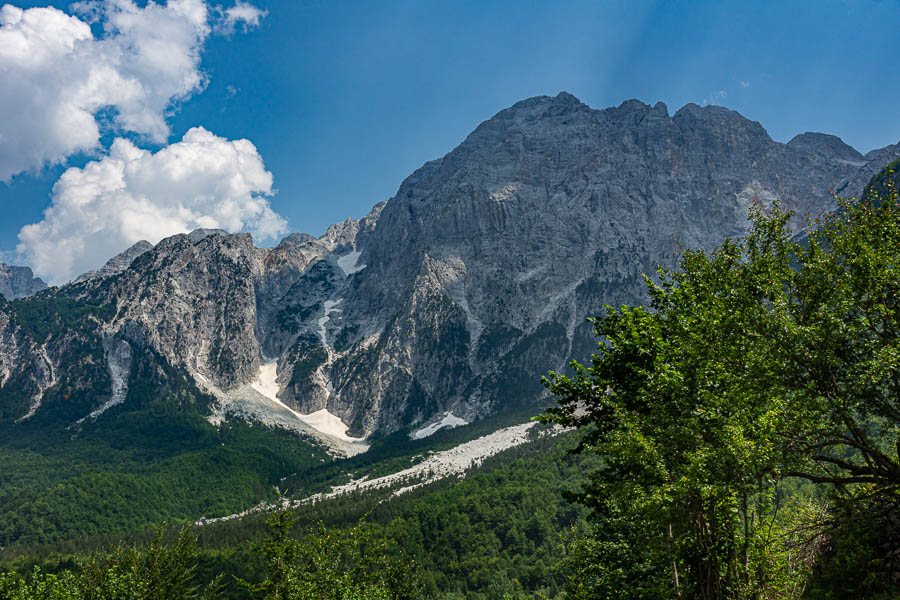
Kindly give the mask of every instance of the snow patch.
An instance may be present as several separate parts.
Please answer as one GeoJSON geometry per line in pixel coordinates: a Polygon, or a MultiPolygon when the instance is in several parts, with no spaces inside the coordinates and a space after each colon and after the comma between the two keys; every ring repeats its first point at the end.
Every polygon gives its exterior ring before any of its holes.
{"type": "Polygon", "coordinates": [[[347,254],[337,259],[338,266],[342,269],[346,276],[349,276],[366,268],[366,265],[358,265],[358,260],[361,254],[359,251],[352,251],[347,254]]]}
{"type": "Polygon", "coordinates": [[[251,382],[250,386],[264,396],[273,400],[278,401],[277,395],[279,388],[277,381],[277,361],[271,361],[260,365],[260,370],[255,380],[251,382]]]}
{"type": "Polygon", "coordinates": [[[255,380],[250,384],[252,388],[267,398],[275,402],[285,409],[289,411],[304,423],[325,435],[367,449],[364,438],[356,438],[346,435],[347,427],[338,416],[332,414],[325,408],[307,415],[298,412],[287,406],[277,398],[279,387],[277,381],[277,360],[261,364],[259,372],[255,380]]]}
{"type": "Polygon", "coordinates": [[[306,415],[297,413],[297,416],[304,422],[326,435],[351,443],[360,443],[364,442],[364,438],[354,438],[347,435],[347,426],[342,422],[340,418],[330,413],[326,408],[320,410],[306,415]]]}
{"type": "Polygon", "coordinates": [[[463,425],[467,425],[469,423],[461,418],[453,415],[452,411],[447,411],[441,420],[418,430],[412,433],[410,437],[413,439],[422,439],[429,436],[443,428],[452,428],[463,425]]]}
{"type": "Polygon", "coordinates": [[[335,312],[341,312],[341,309],[335,308],[343,301],[343,297],[336,300],[326,300],[324,304],[324,316],[318,319],[317,324],[319,337],[324,345],[327,346],[326,329],[325,327],[330,319],[330,315],[335,312]]]}

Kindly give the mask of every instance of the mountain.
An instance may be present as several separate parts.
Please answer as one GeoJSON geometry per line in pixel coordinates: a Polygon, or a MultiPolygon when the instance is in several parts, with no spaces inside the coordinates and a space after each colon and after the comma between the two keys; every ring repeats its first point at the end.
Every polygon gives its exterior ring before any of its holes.
{"type": "Polygon", "coordinates": [[[9,300],[30,296],[48,287],[47,284],[40,279],[34,277],[32,270],[28,267],[11,266],[4,263],[0,263],[0,295],[9,300]]]}
{"type": "Polygon", "coordinates": [[[521,101],[478,126],[457,148],[442,158],[426,163],[403,182],[394,198],[378,203],[366,217],[332,225],[321,238],[293,233],[273,248],[257,248],[248,234],[201,231],[167,238],[151,248],[135,246],[96,273],[40,297],[0,303],[0,410],[6,422],[55,422],[73,428],[125,412],[147,388],[176,397],[188,390],[204,416],[214,425],[240,418],[286,427],[349,454],[365,449],[369,439],[403,429],[416,435],[535,404],[541,397],[540,375],[573,359],[587,360],[596,343],[585,318],[602,312],[604,304],[637,303],[645,298],[643,274],[674,263],[681,247],[708,248],[746,231],[750,206],[757,201],[765,210],[777,203],[797,213],[790,225],[799,233],[808,214],[819,215],[836,206],[831,194],[859,195],[872,175],[900,154],[900,145],[862,155],[833,136],[805,133],[784,144],[772,140],[761,125],[723,107],[688,105],[671,115],[663,102],[652,106],[633,100],[605,110],[592,109],[567,93],[521,101]]]}

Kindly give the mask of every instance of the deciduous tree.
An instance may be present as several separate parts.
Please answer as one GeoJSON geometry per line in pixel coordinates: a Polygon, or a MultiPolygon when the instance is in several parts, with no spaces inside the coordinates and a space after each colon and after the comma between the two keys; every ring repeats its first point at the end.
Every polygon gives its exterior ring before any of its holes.
{"type": "Polygon", "coordinates": [[[650,307],[622,306],[593,321],[602,343],[588,368],[575,363],[571,377],[553,372],[544,381],[559,403],[542,419],[586,430],[581,449],[599,453],[606,460],[580,498],[598,518],[599,535],[589,542],[615,564],[610,552],[637,553],[651,564],[632,563],[625,570],[594,572],[594,585],[616,586],[637,576],[628,569],[642,568],[642,584],[630,588],[635,597],[733,598],[790,597],[803,591],[795,583],[811,565],[796,536],[798,511],[790,509],[797,496],[784,493],[794,479],[806,480],[844,498],[896,500],[900,479],[900,207],[889,176],[885,193],[872,192],[861,202],[840,200],[839,211],[811,225],[812,231],[803,243],[793,240],[788,215],[776,207],[767,212],[757,205],[751,212],[752,225],[746,238],[727,241],[713,251],[684,251],[678,270],[660,271],[657,281],[647,279],[650,307]]]}

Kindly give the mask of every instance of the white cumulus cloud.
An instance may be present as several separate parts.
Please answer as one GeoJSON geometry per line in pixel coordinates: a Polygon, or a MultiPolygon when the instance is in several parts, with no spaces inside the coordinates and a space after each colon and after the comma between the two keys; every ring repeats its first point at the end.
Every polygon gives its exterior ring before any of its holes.
{"type": "Polygon", "coordinates": [[[204,0],[170,0],[162,5],[151,0],[141,7],[131,0],[92,0],[72,6],[85,20],[54,8],[42,7],[23,10],[7,3],[0,10],[0,179],[7,182],[18,172],[39,169],[46,164],[62,163],[73,153],[97,151],[102,130],[131,131],[163,144],[171,133],[165,118],[177,103],[204,88],[207,79],[200,69],[202,47],[212,31],[224,23],[233,30],[238,23],[253,27],[265,13],[240,0],[232,9],[209,8],[204,0]],[[90,23],[98,23],[104,33],[94,37],[90,23]]]}
{"type": "Polygon", "coordinates": [[[120,137],[114,141],[107,156],[88,163],[82,168],[68,168],[53,187],[51,203],[40,222],[24,226],[19,233],[18,253],[39,274],[53,284],[65,283],[85,271],[99,267],[112,255],[143,239],[155,243],[165,237],[202,227],[251,232],[256,239],[272,239],[287,232],[287,222],[270,208],[268,198],[273,192],[273,180],[255,146],[248,139],[228,140],[217,136],[200,126],[187,131],[182,141],[167,146],[153,154],[120,137]]]}

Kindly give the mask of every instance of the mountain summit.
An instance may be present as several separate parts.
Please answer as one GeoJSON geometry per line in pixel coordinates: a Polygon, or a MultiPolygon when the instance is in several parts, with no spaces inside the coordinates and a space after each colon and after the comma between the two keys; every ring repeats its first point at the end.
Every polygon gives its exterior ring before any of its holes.
{"type": "Polygon", "coordinates": [[[40,279],[34,277],[32,270],[28,267],[11,266],[4,263],[0,263],[0,295],[9,300],[30,296],[48,287],[46,283],[40,279]]]}
{"type": "Polygon", "coordinates": [[[772,140],[761,125],[723,107],[685,105],[671,116],[666,105],[629,100],[614,108],[594,110],[569,94],[523,100],[479,125],[456,149],[410,174],[394,196],[361,219],[335,224],[320,238],[294,233],[272,249],[255,248],[249,235],[217,232],[175,236],[116,261],[107,272],[61,288],[51,296],[0,304],[0,410],[7,420],[52,418],[74,423],[129,409],[133,389],[190,387],[210,400],[203,413],[214,423],[241,416],[303,431],[349,453],[363,449],[366,436],[407,429],[415,436],[497,412],[531,405],[541,397],[540,375],[573,359],[589,359],[595,342],[585,318],[600,313],[604,304],[637,303],[646,298],[642,275],[674,264],[681,247],[708,248],[746,231],[751,204],[780,205],[797,213],[790,225],[799,232],[808,214],[819,215],[834,208],[833,193],[858,196],[873,173],[900,154],[898,145],[863,156],[832,135],[805,133],[784,144],[772,140]],[[50,313],[41,323],[34,319],[37,302],[50,313]]]}

